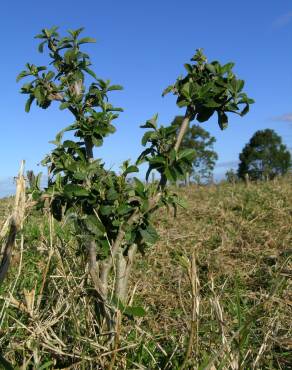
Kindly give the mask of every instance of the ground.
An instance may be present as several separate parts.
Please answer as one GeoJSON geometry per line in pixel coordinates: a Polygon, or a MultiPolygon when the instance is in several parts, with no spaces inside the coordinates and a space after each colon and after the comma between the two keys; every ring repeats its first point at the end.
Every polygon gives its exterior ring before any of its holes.
{"type": "MultiPolygon", "coordinates": [[[[292,301],[291,279],[292,275],[292,193],[291,178],[255,184],[224,184],[207,186],[192,186],[178,190],[186,200],[186,207],[178,210],[176,219],[172,213],[162,212],[156,215],[155,223],[160,234],[160,241],[137,260],[131,282],[129,304],[143,307],[146,312],[145,316],[132,319],[126,316],[123,321],[119,346],[126,349],[118,352],[115,368],[144,369],[181,369],[183,364],[190,369],[224,368],[237,369],[290,369],[292,361],[292,327],[291,323],[292,301]],[[190,352],[186,351],[191,341],[190,352]]],[[[46,264],[52,243],[48,223],[35,214],[28,219],[24,230],[23,265],[13,291],[14,299],[27,303],[27,293],[37,289],[37,281],[46,269],[46,264]]],[[[32,352],[26,340],[35,324],[14,305],[3,306],[19,271],[19,260],[15,257],[6,285],[1,288],[1,324],[3,356],[12,363],[17,361],[16,350],[20,353],[27,351],[27,361],[32,352]],[[9,313],[4,314],[9,307],[9,313]]],[[[49,314],[53,316],[54,309],[49,310],[50,302],[58,300],[58,295],[65,294],[66,290],[53,289],[46,307],[39,306],[36,321],[43,322],[49,314]]],[[[5,218],[11,211],[12,198],[0,201],[0,230],[5,218]]],[[[58,238],[63,237],[61,253],[71,245],[70,236],[63,234],[56,224],[55,231],[58,238]]],[[[42,361],[51,361],[51,366],[59,361],[53,350],[47,350],[46,355],[39,355],[42,361]]],[[[66,333],[59,324],[54,324],[54,329],[64,343],[63,351],[66,355],[66,333]]],[[[90,359],[93,355],[88,345],[83,347],[70,347],[71,353],[80,351],[90,359]]],[[[55,285],[59,275],[53,269],[48,271],[48,277],[55,285]]],[[[69,334],[70,312],[67,318],[63,317],[63,324],[69,334]]],[[[75,262],[67,261],[73,271],[75,262]]],[[[65,265],[64,270],[69,271],[65,265]]]]}

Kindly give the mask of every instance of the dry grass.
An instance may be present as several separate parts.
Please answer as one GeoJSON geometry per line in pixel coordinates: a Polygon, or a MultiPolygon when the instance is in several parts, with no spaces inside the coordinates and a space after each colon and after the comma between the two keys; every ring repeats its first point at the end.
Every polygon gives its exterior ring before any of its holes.
{"type": "MultiPolygon", "coordinates": [[[[50,368],[101,369],[109,367],[119,369],[225,369],[289,369],[292,362],[292,328],[291,324],[292,304],[291,278],[292,272],[292,222],[292,195],[291,178],[267,183],[251,184],[247,187],[243,184],[191,188],[179,190],[187,198],[188,208],[180,210],[176,219],[165,213],[156,215],[156,224],[162,237],[159,242],[145,257],[139,256],[132,280],[130,304],[143,306],[147,312],[145,317],[133,319],[123,317],[119,341],[110,346],[102,340],[104,333],[98,333],[95,311],[89,293],[90,287],[81,267],[82,258],[77,252],[69,230],[53,222],[47,214],[41,222],[39,214],[33,215],[24,228],[24,245],[19,238],[17,246],[19,258],[16,253],[14,266],[5,285],[0,288],[2,309],[0,320],[2,357],[21,368],[50,368]]],[[[7,212],[9,200],[0,201],[0,212],[7,212]]],[[[0,216],[0,226],[4,218],[0,216]]]]}
{"type": "Polygon", "coordinates": [[[256,361],[259,348],[265,349],[256,363],[258,367],[262,358],[268,363],[269,351],[275,354],[275,358],[270,362],[275,366],[274,360],[279,361],[278,368],[286,368],[292,357],[288,353],[292,348],[292,327],[291,323],[292,305],[291,279],[292,275],[292,183],[288,180],[268,183],[252,184],[247,188],[244,184],[212,186],[207,189],[202,187],[192,187],[182,190],[188,201],[188,208],[180,211],[176,220],[164,214],[157,215],[157,224],[160,230],[161,239],[156,248],[150,251],[147,261],[140,259],[140,269],[136,271],[135,281],[138,281],[137,297],[151,312],[144,322],[152,335],[161,336],[163,332],[166,341],[173,337],[173,346],[178,343],[183,347],[188,333],[188,327],[191,320],[191,307],[192,303],[189,283],[181,265],[181,256],[190,256],[196,252],[200,284],[201,306],[199,330],[199,354],[206,352],[207,356],[213,352],[218,352],[222,343],[216,338],[216,331],[228,333],[229,340],[240,325],[239,321],[259,320],[248,325],[249,345],[253,348],[247,348],[249,365],[241,368],[249,368],[250,364],[256,361]],[[221,320],[215,311],[214,304],[223,306],[224,326],[220,327],[221,320]]]}

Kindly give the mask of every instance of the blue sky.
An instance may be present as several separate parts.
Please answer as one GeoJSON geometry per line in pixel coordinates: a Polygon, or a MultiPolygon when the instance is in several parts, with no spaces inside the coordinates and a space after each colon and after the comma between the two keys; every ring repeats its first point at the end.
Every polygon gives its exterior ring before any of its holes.
{"type": "Polygon", "coordinates": [[[247,117],[231,117],[229,128],[221,132],[214,118],[203,126],[217,138],[215,149],[220,157],[215,172],[217,176],[236,164],[240,150],[257,129],[271,128],[281,135],[286,145],[292,148],[292,0],[238,2],[229,0],[203,2],[191,0],[103,1],[50,0],[49,2],[11,0],[1,2],[0,8],[1,54],[1,99],[0,196],[6,195],[11,189],[11,179],[17,172],[21,158],[26,160],[26,168],[40,171],[38,164],[51,147],[48,141],[53,139],[57,131],[72,122],[70,115],[58,110],[57,105],[46,111],[33,106],[29,114],[24,112],[25,96],[19,94],[20,85],[15,82],[16,75],[23,69],[25,63],[46,64],[47,58],[37,52],[37,41],[32,38],[43,28],[58,25],[61,32],[82,26],[86,28],[84,36],[96,37],[97,43],[86,47],[92,56],[93,68],[99,76],[124,86],[124,91],[112,93],[111,101],[125,110],[116,121],[117,133],[106,140],[103,148],[97,150],[97,156],[104,158],[108,166],[118,167],[125,158],[135,159],[141,149],[140,141],[142,133],[138,126],[157,112],[161,123],[170,122],[175,115],[184,113],[175,104],[175,98],[170,96],[161,97],[162,90],[184,72],[183,64],[189,61],[196,48],[203,48],[209,60],[216,59],[223,63],[235,61],[235,73],[246,81],[245,90],[256,101],[247,117]]]}

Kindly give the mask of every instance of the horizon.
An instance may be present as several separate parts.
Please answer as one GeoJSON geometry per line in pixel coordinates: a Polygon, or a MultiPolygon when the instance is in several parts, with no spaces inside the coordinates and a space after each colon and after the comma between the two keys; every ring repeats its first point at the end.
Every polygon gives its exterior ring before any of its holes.
{"type": "Polygon", "coordinates": [[[2,48],[7,56],[2,67],[2,78],[3,82],[2,99],[5,109],[2,115],[2,133],[4,140],[1,147],[0,186],[0,197],[14,193],[12,178],[17,175],[21,158],[26,160],[26,169],[38,172],[46,170],[36,166],[50,150],[51,146],[48,142],[54,138],[57,132],[71,122],[71,117],[58,110],[56,105],[45,111],[33,106],[29,114],[24,113],[25,97],[19,93],[21,85],[14,81],[27,62],[43,65],[47,63],[46,55],[39,54],[37,50],[38,43],[33,37],[43,28],[59,24],[62,35],[69,28],[86,27],[82,35],[97,38],[97,43],[85,46],[92,58],[92,68],[98,75],[124,87],[124,91],[113,93],[110,97],[115,105],[123,107],[124,111],[116,121],[117,133],[106,139],[104,147],[98,150],[98,157],[103,159],[108,167],[117,170],[123,161],[128,158],[135,159],[141,149],[140,141],[143,133],[138,126],[158,112],[160,124],[171,121],[175,115],[184,113],[175,104],[175,98],[170,96],[162,98],[161,94],[164,88],[175,81],[183,71],[183,65],[188,62],[196,49],[202,47],[209,60],[218,60],[223,63],[235,61],[235,73],[244,79],[247,92],[255,101],[246,117],[230,117],[230,125],[225,131],[221,132],[214,117],[202,126],[216,138],[214,148],[219,157],[214,172],[215,179],[221,178],[229,168],[237,169],[239,153],[255,132],[267,128],[274,129],[291,152],[292,145],[292,114],[291,99],[292,77],[291,69],[292,54],[289,48],[291,39],[292,21],[292,6],[288,0],[265,4],[265,8],[248,0],[244,8],[228,0],[210,5],[184,0],[178,6],[175,0],[157,3],[152,0],[138,5],[127,1],[119,4],[112,0],[103,5],[89,0],[86,8],[72,7],[72,3],[66,0],[60,4],[55,0],[50,2],[50,9],[58,8],[58,13],[40,10],[37,2],[33,0],[29,5],[12,1],[0,5],[3,22],[0,26],[3,35],[2,48]]]}

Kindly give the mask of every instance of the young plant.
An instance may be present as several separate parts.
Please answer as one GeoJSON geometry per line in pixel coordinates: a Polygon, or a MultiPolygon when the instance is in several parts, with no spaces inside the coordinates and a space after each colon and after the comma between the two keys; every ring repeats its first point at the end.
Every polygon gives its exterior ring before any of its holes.
{"type": "Polygon", "coordinates": [[[26,64],[27,69],[20,73],[17,79],[30,76],[31,81],[22,87],[21,92],[28,95],[26,110],[28,112],[33,101],[44,110],[57,101],[61,110],[67,110],[73,115],[73,123],[58,133],[53,143],[57,147],[41,162],[48,167],[49,175],[48,186],[42,191],[38,185],[32,195],[41,204],[48,204],[55,219],[74,223],[79,252],[86,256],[88,269],[94,289],[94,294],[101,316],[107,319],[108,328],[112,328],[114,316],[114,305],[125,307],[127,302],[128,284],[131,270],[137,251],[144,254],[147,247],[157,241],[158,235],[152,223],[152,215],[158,208],[171,206],[176,207],[179,202],[178,197],[167,188],[167,180],[174,181],[185,174],[186,169],[192,165],[195,153],[192,148],[179,149],[189,123],[195,119],[200,122],[207,121],[215,111],[218,115],[218,123],[222,129],[226,127],[228,120],[227,113],[232,112],[244,115],[253,101],[242,92],[244,82],[236,78],[232,72],[233,62],[222,66],[217,62],[208,63],[200,49],[192,59],[193,64],[186,64],[187,75],[166,89],[164,93],[171,92],[178,96],[177,105],[185,109],[184,119],[177,135],[177,127],[159,127],[157,123],[158,115],[155,116],[140,127],[149,129],[142,138],[142,144],[147,147],[138,158],[135,165],[126,160],[122,166],[122,173],[118,174],[105,168],[103,161],[94,157],[93,149],[102,145],[105,137],[115,132],[113,122],[122,110],[109,103],[108,96],[111,91],[121,90],[122,87],[100,79],[90,68],[91,64],[89,55],[81,51],[83,44],[94,42],[92,38],[79,36],[83,29],[70,30],[67,36],[61,38],[56,28],[44,29],[36,38],[40,39],[39,51],[48,50],[51,61],[49,70],[46,66],[38,67],[32,64],[26,64]],[[136,177],[129,181],[129,174],[139,172],[138,165],[145,161],[149,163],[146,179],[154,169],[161,175],[158,184],[146,184],[136,177]],[[63,134],[69,131],[73,132],[75,140],[63,140],[63,134]],[[244,110],[239,110],[240,104],[244,104],[244,110]],[[113,281],[113,296],[111,289],[113,281]]]}

